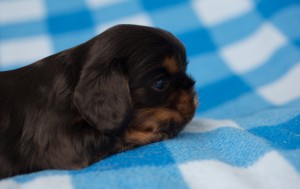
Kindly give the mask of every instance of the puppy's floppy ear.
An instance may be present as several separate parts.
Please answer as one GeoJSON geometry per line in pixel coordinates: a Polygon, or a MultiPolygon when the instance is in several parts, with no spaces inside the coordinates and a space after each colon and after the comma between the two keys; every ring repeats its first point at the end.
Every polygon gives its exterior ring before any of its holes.
{"type": "Polygon", "coordinates": [[[115,132],[119,131],[126,126],[128,118],[131,114],[132,106],[130,92],[126,75],[120,62],[115,61],[107,65],[89,66],[83,69],[78,83],[75,89],[74,98],[74,102],[79,112],[88,123],[102,132],[115,132]]]}

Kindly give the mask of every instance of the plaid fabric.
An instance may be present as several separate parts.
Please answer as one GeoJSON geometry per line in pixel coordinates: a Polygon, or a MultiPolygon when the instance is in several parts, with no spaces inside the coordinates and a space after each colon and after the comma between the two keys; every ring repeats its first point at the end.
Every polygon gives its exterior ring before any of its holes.
{"type": "Polygon", "coordinates": [[[177,0],[46,0],[0,0],[0,70],[7,70],[23,66],[46,56],[84,42],[110,26],[120,23],[129,23],[159,27],[170,31],[183,41],[187,48],[189,59],[189,71],[197,81],[196,86],[199,93],[200,103],[196,117],[186,129],[175,139],[156,143],[115,155],[82,170],[74,171],[65,171],[53,170],[18,176],[0,181],[0,188],[111,188],[268,188],[299,188],[300,184],[300,24],[300,0],[201,0],[197,1],[177,0]]]}

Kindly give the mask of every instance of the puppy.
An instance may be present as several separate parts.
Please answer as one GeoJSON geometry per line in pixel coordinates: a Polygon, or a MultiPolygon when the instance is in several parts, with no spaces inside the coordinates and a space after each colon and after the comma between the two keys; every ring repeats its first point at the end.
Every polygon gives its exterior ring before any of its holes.
{"type": "Polygon", "coordinates": [[[110,155],[139,146],[171,138],[177,135],[193,117],[197,104],[197,98],[193,87],[195,82],[186,74],[187,62],[185,49],[181,42],[168,32],[163,30],[149,27],[132,25],[119,25],[109,29],[92,39],[80,45],[45,58],[23,68],[0,73],[0,178],[47,169],[81,169],[110,155]]]}

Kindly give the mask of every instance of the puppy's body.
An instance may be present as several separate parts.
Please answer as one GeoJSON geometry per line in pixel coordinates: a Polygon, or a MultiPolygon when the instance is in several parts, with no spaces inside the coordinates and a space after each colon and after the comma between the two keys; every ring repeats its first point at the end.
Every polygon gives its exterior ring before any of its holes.
{"type": "Polygon", "coordinates": [[[170,34],[164,31],[147,27],[128,25],[121,25],[112,28],[83,44],[51,56],[25,67],[15,70],[0,73],[0,178],[46,169],[80,169],[109,155],[128,149],[175,136],[190,120],[194,114],[196,106],[195,93],[193,89],[194,82],[185,74],[186,66],[186,57],[184,48],[178,40],[170,34]]]}
{"type": "Polygon", "coordinates": [[[104,137],[96,137],[97,130],[88,126],[86,122],[81,122],[80,117],[73,104],[72,99],[76,84],[79,78],[79,71],[74,64],[66,64],[57,60],[56,55],[47,59],[47,63],[43,60],[23,68],[14,71],[4,72],[0,73],[0,101],[0,137],[1,141],[0,146],[1,153],[0,155],[1,177],[12,175],[19,173],[39,170],[45,167],[75,168],[84,162],[88,162],[86,158],[90,153],[87,148],[82,148],[87,139],[96,146],[98,141],[104,137]]]}

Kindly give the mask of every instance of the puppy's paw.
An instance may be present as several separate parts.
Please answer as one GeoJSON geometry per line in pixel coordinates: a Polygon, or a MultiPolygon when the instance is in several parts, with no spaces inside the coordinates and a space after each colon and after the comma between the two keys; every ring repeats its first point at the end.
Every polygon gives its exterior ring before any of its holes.
{"type": "Polygon", "coordinates": [[[124,145],[125,144],[132,146],[138,146],[145,145],[151,143],[156,142],[174,137],[181,129],[182,122],[184,121],[179,113],[175,111],[165,108],[153,108],[151,109],[145,109],[137,111],[134,118],[129,127],[125,129],[123,136],[124,145]]]}
{"type": "Polygon", "coordinates": [[[127,144],[135,146],[139,146],[144,145],[151,143],[157,142],[168,138],[168,135],[162,132],[155,132],[147,130],[129,129],[127,129],[125,133],[124,138],[127,144]]]}

